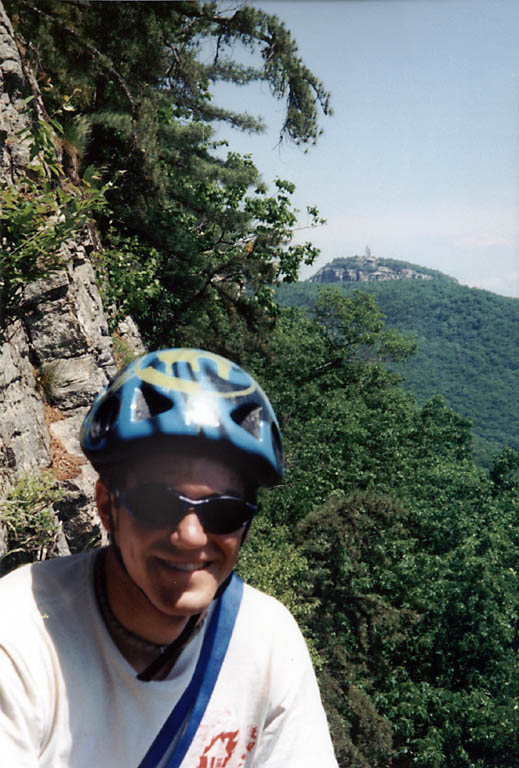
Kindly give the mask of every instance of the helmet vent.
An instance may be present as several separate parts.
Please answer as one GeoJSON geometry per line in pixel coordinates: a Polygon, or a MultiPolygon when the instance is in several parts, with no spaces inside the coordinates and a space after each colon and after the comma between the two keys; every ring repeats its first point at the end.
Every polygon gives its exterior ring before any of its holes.
{"type": "Polygon", "coordinates": [[[95,442],[100,441],[113,427],[117,421],[120,405],[119,398],[112,396],[103,402],[100,406],[96,414],[90,430],[91,439],[95,442]]]}
{"type": "Polygon", "coordinates": [[[140,388],[136,388],[132,405],[132,420],[136,422],[149,419],[169,410],[174,406],[171,400],[158,392],[149,384],[143,382],[140,388]]]}
{"type": "MultiPolygon", "coordinates": [[[[211,364],[206,363],[204,366],[204,375],[216,392],[224,393],[237,391],[238,395],[240,387],[232,380],[228,380],[219,376],[211,364]]],[[[248,384],[243,384],[241,388],[245,389],[248,384]]]]}
{"type": "Polygon", "coordinates": [[[262,422],[262,407],[254,403],[247,403],[240,406],[231,413],[232,419],[240,426],[257,439],[260,439],[260,434],[262,422]]]}

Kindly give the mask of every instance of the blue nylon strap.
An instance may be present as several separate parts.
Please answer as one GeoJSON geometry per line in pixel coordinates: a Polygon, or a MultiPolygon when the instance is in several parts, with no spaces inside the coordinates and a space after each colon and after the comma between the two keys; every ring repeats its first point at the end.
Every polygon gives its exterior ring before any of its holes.
{"type": "Polygon", "coordinates": [[[167,768],[178,768],[182,761],[197,731],[206,709],[220,671],[230,640],[241,601],[243,590],[243,581],[234,573],[229,583],[223,593],[218,599],[205,635],[199,657],[192,679],[181,698],[169,716],[140,764],[137,768],[156,768],[189,715],[187,722],[177,745],[167,764],[167,768]]]}

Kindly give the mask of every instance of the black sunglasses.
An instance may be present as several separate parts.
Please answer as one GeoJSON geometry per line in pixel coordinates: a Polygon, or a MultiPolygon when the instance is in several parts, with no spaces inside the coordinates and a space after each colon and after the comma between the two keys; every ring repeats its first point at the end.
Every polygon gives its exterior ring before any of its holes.
{"type": "Polygon", "coordinates": [[[114,490],[116,501],[129,511],[139,525],[145,528],[175,528],[191,508],[197,515],[201,524],[207,532],[215,534],[229,534],[240,529],[250,522],[257,511],[257,506],[238,497],[223,495],[194,500],[184,496],[173,489],[161,484],[148,483],[126,491],[114,490]]]}

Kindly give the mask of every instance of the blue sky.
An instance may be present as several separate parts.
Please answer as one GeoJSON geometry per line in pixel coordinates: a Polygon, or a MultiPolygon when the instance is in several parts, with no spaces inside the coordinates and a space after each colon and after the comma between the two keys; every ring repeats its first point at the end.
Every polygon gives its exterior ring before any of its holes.
{"type": "MultiPolygon", "coordinates": [[[[284,106],[273,100],[265,83],[239,88],[219,87],[217,101],[264,117],[269,129],[259,137],[221,131],[220,136],[228,135],[233,150],[251,153],[266,182],[283,177],[296,183],[295,205],[304,213],[306,205],[316,205],[328,224],[315,230],[300,229],[298,239],[310,239],[323,250],[317,266],[302,269],[302,279],[333,258],[363,253],[367,245],[375,256],[397,258],[446,272],[465,284],[511,296],[519,297],[519,0],[301,0],[289,2],[269,0],[255,4],[280,17],[295,37],[303,60],[332,93],[333,117],[323,119],[324,135],[308,153],[288,144],[277,146],[284,106]]],[[[307,219],[301,212],[301,227],[307,219]]]]}

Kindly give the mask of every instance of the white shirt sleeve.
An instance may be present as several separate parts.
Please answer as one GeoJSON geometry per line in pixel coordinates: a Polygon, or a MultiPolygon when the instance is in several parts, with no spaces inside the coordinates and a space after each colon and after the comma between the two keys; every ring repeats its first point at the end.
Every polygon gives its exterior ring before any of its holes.
{"type": "Polygon", "coordinates": [[[26,675],[27,670],[20,669],[20,662],[13,659],[5,649],[0,647],[0,753],[2,765],[20,768],[37,768],[39,761],[41,730],[37,715],[36,694],[34,685],[26,675]]]}
{"type": "Polygon", "coordinates": [[[55,761],[49,743],[53,730],[67,732],[67,723],[61,724],[57,708],[57,692],[60,684],[59,667],[55,652],[45,632],[45,616],[37,610],[31,591],[31,572],[29,566],[24,566],[1,579],[0,602],[2,609],[2,623],[0,635],[0,765],[11,768],[50,768],[55,761]]]}
{"type": "Polygon", "coordinates": [[[327,722],[311,660],[302,634],[291,616],[287,616],[282,626],[277,628],[277,642],[278,650],[273,660],[271,685],[272,689],[271,709],[258,742],[252,765],[256,768],[288,768],[293,765],[302,768],[337,768],[327,722]]]}

